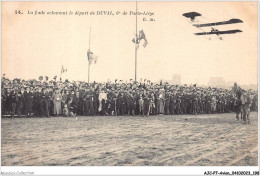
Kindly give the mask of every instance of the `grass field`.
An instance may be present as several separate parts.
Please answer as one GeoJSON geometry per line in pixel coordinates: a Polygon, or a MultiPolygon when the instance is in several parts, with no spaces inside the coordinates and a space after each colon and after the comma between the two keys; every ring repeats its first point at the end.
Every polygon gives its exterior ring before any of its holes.
{"type": "Polygon", "coordinates": [[[66,117],[38,118],[2,118],[1,141],[2,166],[45,166],[62,165],[69,166],[73,165],[88,166],[115,166],[119,165],[130,166],[142,166],[146,165],[153,166],[234,166],[258,166],[258,125],[257,112],[251,113],[251,125],[245,125],[235,120],[235,113],[226,114],[202,115],[192,116],[188,115],[176,116],[152,116],[148,117],[134,116],[136,117],[124,116],[111,117],[105,116],[64,118],[66,117]]]}

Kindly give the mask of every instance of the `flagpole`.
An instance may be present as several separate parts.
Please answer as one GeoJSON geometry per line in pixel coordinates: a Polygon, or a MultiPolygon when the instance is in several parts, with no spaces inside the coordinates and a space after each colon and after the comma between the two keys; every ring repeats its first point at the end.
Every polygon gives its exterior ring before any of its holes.
{"type": "Polygon", "coordinates": [[[137,0],[136,3],[136,32],[135,47],[135,81],[137,81],[137,42],[138,44],[137,38],[138,40],[137,33],[137,0]]]}
{"type": "MultiPolygon", "coordinates": [[[[89,54],[88,55],[88,82],[89,84],[90,72],[90,65],[89,54]]],[[[89,41],[89,51],[90,53],[90,44],[91,30],[91,26],[90,28],[89,41]]]]}
{"type": "MultiPolygon", "coordinates": [[[[64,53],[64,51],[62,51],[61,55],[60,64],[61,62],[61,71],[62,69],[62,64],[63,62],[62,61],[64,53]]],[[[62,71],[60,73],[60,78],[61,80],[62,71]]],[[[65,48],[63,46],[63,49],[62,50],[65,48]]]]}
{"type": "Polygon", "coordinates": [[[88,82],[89,84],[89,80],[90,68],[90,63],[88,63],[88,82]]]}
{"type": "Polygon", "coordinates": [[[60,79],[61,81],[62,72],[63,68],[62,70],[62,66],[61,64],[61,70],[60,75],[60,79]]]}

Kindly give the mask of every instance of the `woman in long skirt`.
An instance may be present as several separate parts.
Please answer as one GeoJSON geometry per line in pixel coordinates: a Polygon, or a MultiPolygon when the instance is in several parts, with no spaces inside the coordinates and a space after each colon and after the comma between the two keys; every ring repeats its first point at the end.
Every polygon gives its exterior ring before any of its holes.
{"type": "Polygon", "coordinates": [[[164,90],[162,88],[159,93],[159,101],[158,99],[159,103],[159,115],[163,115],[164,113],[164,98],[165,98],[164,94],[164,90]]]}
{"type": "Polygon", "coordinates": [[[53,112],[55,117],[55,115],[57,116],[61,114],[62,113],[61,106],[62,97],[61,94],[58,89],[56,89],[52,97],[53,101],[53,108],[54,112],[53,112]]]}

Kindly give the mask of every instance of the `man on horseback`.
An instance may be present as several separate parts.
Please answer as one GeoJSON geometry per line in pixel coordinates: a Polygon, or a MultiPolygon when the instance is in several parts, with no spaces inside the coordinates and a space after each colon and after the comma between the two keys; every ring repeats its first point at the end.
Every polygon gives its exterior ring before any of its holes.
{"type": "Polygon", "coordinates": [[[235,105],[236,113],[236,119],[239,120],[239,115],[241,112],[241,120],[243,120],[245,124],[247,123],[249,124],[250,122],[249,117],[250,113],[251,101],[250,92],[247,92],[241,88],[235,83],[232,89],[236,96],[236,107],[235,105]]]}

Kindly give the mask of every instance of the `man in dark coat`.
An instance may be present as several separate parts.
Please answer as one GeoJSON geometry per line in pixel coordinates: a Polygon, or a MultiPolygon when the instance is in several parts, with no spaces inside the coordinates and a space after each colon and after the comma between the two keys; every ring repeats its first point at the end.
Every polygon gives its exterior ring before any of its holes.
{"type": "Polygon", "coordinates": [[[23,90],[19,92],[18,93],[18,98],[17,107],[17,111],[18,117],[21,117],[22,112],[23,114],[24,100],[24,90],[23,90]]]}
{"type": "Polygon", "coordinates": [[[181,110],[182,114],[186,114],[187,108],[187,95],[182,93],[181,94],[181,110]]]}
{"type": "Polygon", "coordinates": [[[98,113],[98,106],[99,102],[98,97],[99,97],[98,90],[93,88],[91,90],[93,93],[93,114],[95,117],[98,113]]]}
{"type": "Polygon", "coordinates": [[[12,106],[11,117],[13,118],[16,111],[17,104],[18,100],[18,91],[19,90],[15,89],[11,92],[10,98],[11,96],[11,108],[12,106]]]}
{"type": "Polygon", "coordinates": [[[4,115],[6,114],[6,101],[7,97],[6,93],[6,89],[2,88],[1,93],[1,114],[4,115]]]}
{"type": "Polygon", "coordinates": [[[176,112],[178,115],[182,114],[181,105],[181,95],[178,93],[176,96],[176,112]]]}
{"type": "Polygon", "coordinates": [[[117,100],[118,104],[119,115],[124,115],[125,111],[124,113],[125,107],[124,109],[125,103],[125,96],[123,92],[120,92],[117,99],[118,101],[117,100]]]}
{"type": "Polygon", "coordinates": [[[47,92],[45,88],[43,90],[42,97],[42,101],[44,114],[48,117],[49,117],[49,115],[50,109],[49,111],[50,107],[50,100],[51,96],[50,93],[47,92]]]}
{"type": "Polygon", "coordinates": [[[90,115],[93,116],[94,114],[94,106],[93,108],[94,97],[93,92],[89,90],[91,89],[87,88],[85,91],[85,94],[83,96],[85,106],[84,107],[84,115],[88,115],[86,116],[90,115]]]}
{"type": "Polygon", "coordinates": [[[73,99],[72,104],[73,108],[73,112],[76,116],[79,112],[79,100],[80,102],[79,96],[79,92],[76,92],[76,93],[73,99]]]}
{"type": "Polygon", "coordinates": [[[165,107],[164,105],[165,110],[165,114],[168,115],[170,114],[170,110],[169,112],[170,108],[170,93],[168,89],[165,94],[165,107]]]}
{"type": "Polygon", "coordinates": [[[11,89],[9,88],[7,88],[6,96],[5,103],[5,113],[6,115],[10,115],[12,110],[11,95],[11,89]]]}
{"type": "Polygon", "coordinates": [[[134,95],[134,99],[136,103],[135,106],[135,113],[136,115],[140,115],[139,112],[140,112],[139,108],[139,104],[140,94],[139,90],[136,90],[135,94],[134,95]]]}
{"type": "Polygon", "coordinates": [[[107,104],[108,114],[111,115],[117,115],[116,105],[116,101],[117,97],[116,93],[114,89],[110,90],[112,91],[108,91],[107,97],[108,101],[107,99],[107,104]]]}
{"type": "Polygon", "coordinates": [[[133,96],[131,92],[127,92],[126,95],[126,104],[127,114],[130,115],[134,115],[135,105],[135,101],[133,96]]]}
{"type": "Polygon", "coordinates": [[[24,91],[25,106],[25,116],[27,117],[31,117],[33,102],[34,98],[33,94],[30,90],[30,87],[27,87],[25,93],[24,91]]]}
{"type": "Polygon", "coordinates": [[[35,97],[35,104],[36,108],[35,111],[36,109],[35,113],[36,112],[35,116],[42,117],[44,115],[43,104],[43,100],[41,88],[39,88],[38,87],[37,92],[34,93],[35,97]]]}

